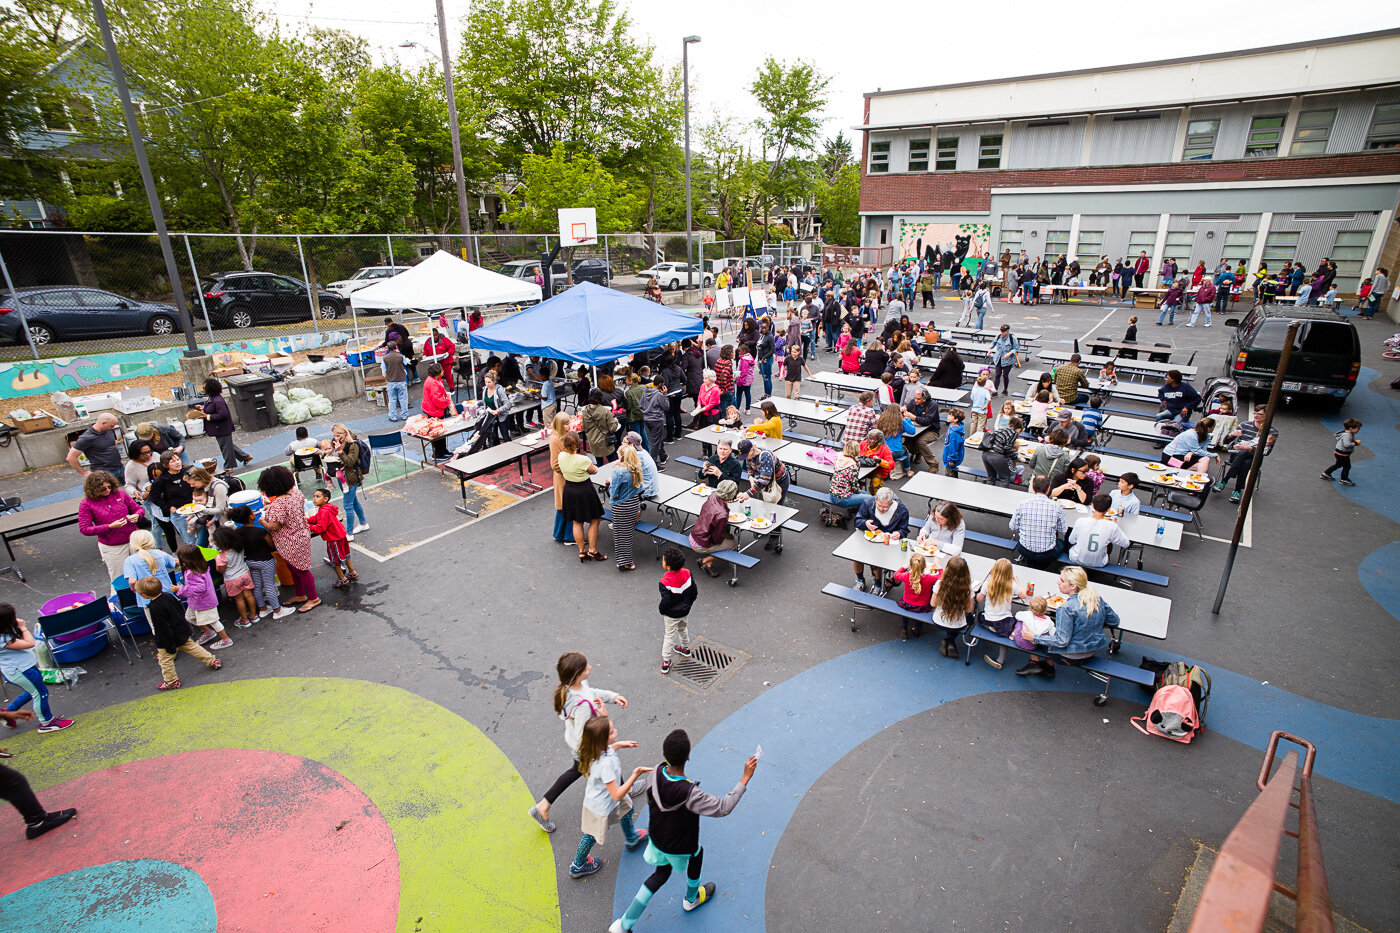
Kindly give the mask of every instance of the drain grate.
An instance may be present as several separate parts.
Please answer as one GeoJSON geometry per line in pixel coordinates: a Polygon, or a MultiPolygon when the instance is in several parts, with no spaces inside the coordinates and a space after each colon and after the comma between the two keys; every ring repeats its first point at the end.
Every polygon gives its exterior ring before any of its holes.
{"type": "Polygon", "coordinates": [[[673,654],[672,676],[703,692],[709,692],[715,689],[748,659],[748,655],[742,651],[697,639],[691,643],[691,654],[689,658],[673,654]]]}

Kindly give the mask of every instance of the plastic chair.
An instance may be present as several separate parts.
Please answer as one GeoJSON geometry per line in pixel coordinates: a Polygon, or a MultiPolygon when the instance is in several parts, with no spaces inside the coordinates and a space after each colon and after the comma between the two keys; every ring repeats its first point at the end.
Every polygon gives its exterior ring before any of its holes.
{"type": "MultiPolygon", "coordinates": [[[[369,434],[367,438],[372,456],[381,453],[397,449],[401,456],[404,450],[403,441],[401,430],[377,434],[369,434]]],[[[378,477],[378,458],[374,456],[372,464],[372,471],[376,478],[378,477]]]]}
{"type": "MultiPolygon", "coordinates": [[[[40,616],[38,622],[43,632],[44,641],[57,660],[57,651],[65,648],[81,650],[95,644],[100,640],[103,644],[91,654],[97,654],[110,643],[107,622],[117,633],[117,642],[129,664],[133,663],[120,629],[106,600],[95,598],[92,602],[52,615],[40,616]],[[97,630],[74,640],[59,644],[54,639],[77,632],[95,625],[100,626],[97,630]]],[[[133,638],[132,649],[136,647],[133,638]]],[[[72,682],[68,682],[70,691],[72,682]]]]}
{"type": "Polygon", "coordinates": [[[0,514],[4,514],[9,512],[23,509],[21,497],[17,496],[9,497],[0,496],[0,514]]]}
{"type": "Polygon", "coordinates": [[[118,575],[112,582],[113,595],[108,600],[114,603],[115,614],[120,615],[123,620],[117,623],[119,629],[126,635],[133,638],[137,634],[145,634],[151,631],[143,606],[138,605],[136,596],[126,575],[118,575]],[[138,626],[144,627],[140,633],[133,630],[138,626]]]}
{"type": "Polygon", "coordinates": [[[1198,538],[1203,540],[1203,523],[1200,517],[1200,513],[1209,497],[1213,487],[1211,482],[1205,482],[1201,491],[1193,492],[1182,489],[1171,489],[1163,495],[1162,490],[1166,487],[1159,487],[1158,492],[1154,497],[1154,502],[1163,501],[1170,506],[1186,510],[1192,514],[1192,522],[1197,531],[1198,538]]]}

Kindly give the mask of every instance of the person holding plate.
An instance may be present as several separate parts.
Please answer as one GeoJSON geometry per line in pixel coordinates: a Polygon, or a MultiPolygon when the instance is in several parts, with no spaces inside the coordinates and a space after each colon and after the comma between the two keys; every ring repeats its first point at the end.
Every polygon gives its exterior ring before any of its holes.
{"type": "Polygon", "coordinates": [[[730,505],[738,496],[738,486],[734,481],[726,479],[718,483],[714,491],[705,502],[690,531],[689,544],[700,558],[699,565],[711,577],[719,577],[721,572],[714,567],[715,561],[711,555],[720,551],[733,549],[737,544],[736,540],[730,533],[728,524],[730,505]]]}
{"type": "MultiPolygon", "coordinates": [[[[879,489],[873,498],[861,506],[856,515],[855,528],[872,540],[884,539],[895,544],[909,533],[909,513],[907,507],[897,500],[891,487],[885,486],[879,489]]],[[[865,565],[858,561],[851,561],[856,577],[856,588],[862,591],[871,591],[864,576],[865,565]]],[[[874,568],[875,592],[882,593],[886,585],[881,568],[874,568]]]]}
{"type": "MultiPolygon", "coordinates": [[[[1103,631],[1104,626],[1118,627],[1120,621],[1118,616],[1089,582],[1085,571],[1081,567],[1073,566],[1061,570],[1057,588],[1066,601],[1055,611],[1054,626],[1049,632],[1035,638],[1036,643],[1051,649],[1063,660],[1077,666],[1095,655],[1098,650],[1110,643],[1103,631]]],[[[1032,654],[1030,661],[1016,672],[1023,676],[1034,674],[1054,678],[1053,660],[1032,654]]]]}
{"type": "Polygon", "coordinates": [[[949,501],[930,503],[929,516],[924,526],[920,531],[917,540],[920,545],[954,556],[960,555],[963,550],[966,531],[966,524],[957,505],[949,501]]]}

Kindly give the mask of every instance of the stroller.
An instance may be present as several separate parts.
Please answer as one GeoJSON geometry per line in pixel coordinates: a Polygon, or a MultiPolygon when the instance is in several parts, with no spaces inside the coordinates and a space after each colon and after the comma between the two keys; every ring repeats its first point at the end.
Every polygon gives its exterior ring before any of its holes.
{"type": "Polygon", "coordinates": [[[1240,390],[1238,383],[1231,377],[1215,377],[1206,382],[1201,394],[1204,414],[1216,414],[1226,410],[1223,403],[1228,402],[1230,412],[1237,414],[1239,412],[1240,390]]]}

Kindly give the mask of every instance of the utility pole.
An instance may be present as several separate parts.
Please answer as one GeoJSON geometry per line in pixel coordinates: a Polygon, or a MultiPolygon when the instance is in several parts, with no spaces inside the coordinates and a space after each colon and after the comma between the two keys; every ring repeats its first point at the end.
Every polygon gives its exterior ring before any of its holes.
{"type": "Polygon", "coordinates": [[[685,190],[686,206],[685,216],[687,253],[686,261],[687,267],[687,290],[693,289],[693,270],[694,266],[692,232],[691,169],[689,104],[688,51],[689,44],[698,43],[702,40],[697,34],[683,38],[684,163],[685,190]]]}
{"type": "Polygon", "coordinates": [[[454,162],[455,180],[461,223],[461,229],[464,240],[463,249],[464,257],[468,242],[473,246],[472,261],[480,265],[479,244],[471,238],[470,217],[461,146],[460,132],[447,34],[443,0],[436,0],[437,16],[449,120],[450,133],[454,162]]]}

